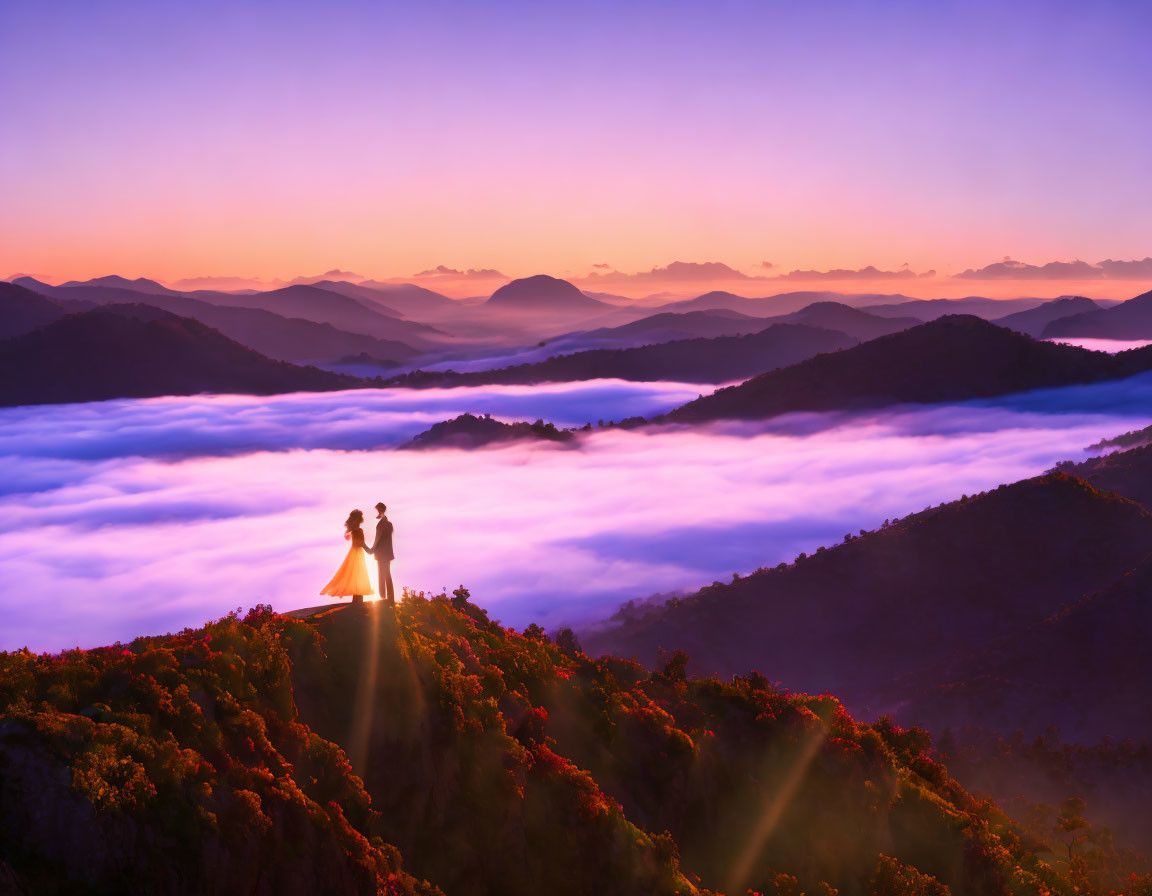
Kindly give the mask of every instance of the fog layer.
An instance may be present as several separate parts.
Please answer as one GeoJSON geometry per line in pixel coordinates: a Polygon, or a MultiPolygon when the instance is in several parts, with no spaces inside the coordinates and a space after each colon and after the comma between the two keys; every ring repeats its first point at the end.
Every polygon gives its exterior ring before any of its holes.
{"type": "Polygon", "coordinates": [[[0,447],[5,470],[0,493],[0,649],[87,646],[175,629],[260,602],[284,609],[321,604],[318,592],[346,553],[341,524],[350,509],[387,501],[396,527],[396,584],[433,590],[465,584],[494,617],[510,625],[579,623],[610,614],[622,600],[694,587],[785,560],[892,517],[1041,472],[1060,459],[1085,457],[1084,445],[1146,424],[1152,381],[1144,377],[1119,383],[1027,395],[1001,401],[852,415],[795,415],[759,424],[640,431],[594,430],[574,448],[529,443],[477,451],[396,452],[392,447],[434,422],[464,411],[489,412],[504,419],[551,419],[563,425],[660,412],[695,396],[696,389],[678,384],[601,382],[550,387],[358,392],[266,398],[201,397],[0,410],[0,447]]]}

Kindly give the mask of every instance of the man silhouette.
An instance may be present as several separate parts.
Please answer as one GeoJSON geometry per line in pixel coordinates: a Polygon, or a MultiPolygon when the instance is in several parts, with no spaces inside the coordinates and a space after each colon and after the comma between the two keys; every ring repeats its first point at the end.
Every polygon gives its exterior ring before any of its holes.
{"type": "Polygon", "coordinates": [[[386,600],[390,606],[395,606],[395,591],[390,569],[391,563],[394,559],[393,540],[394,525],[388,519],[386,515],[386,505],[382,502],[375,505],[379,522],[377,523],[375,540],[371,547],[365,549],[376,558],[378,566],[378,580],[381,599],[386,600]]]}

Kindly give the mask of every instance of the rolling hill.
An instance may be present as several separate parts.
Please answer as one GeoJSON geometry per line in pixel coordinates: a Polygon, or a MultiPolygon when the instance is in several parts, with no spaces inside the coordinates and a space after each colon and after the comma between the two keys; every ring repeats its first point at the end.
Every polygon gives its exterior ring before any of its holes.
{"type": "Polygon", "coordinates": [[[548,441],[560,443],[572,441],[575,437],[573,431],[556,428],[553,424],[538,420],[533,423],[521,421],[506,423],[493,418],[488,415],[480,416],[464,413],[453,419],[435,424],[399,448],[406,450],[425,450],[437,448],[469,449],[497,443],[527,440],[548,441]]]}
{"type": "Polygon", "coordinates": [[[949,316],[833,354],[819,356],[697,399],[667,414],[667,421],[688,422],[727,418],[759,418],[797,411],[821,411],[876,407],[900,403],[929,403],[975,399],[1040,388],[1094,382],[1131,375],[1152,368],[1152,355],[1144,349],[1112,355],[1032,339],[973,316],[949,316]]]}
{"type": "Polygon", "coordinates": [[[410,594],[394,611],[376,604],[326,609],[301,621],[261,607],[182,632],[56,656],[0,654],[0,803],[5,835],[0,874],[20,892],[339,894],[351,896],[529,896],[773,894],[987,894],[1071,892],[1067,871],[1045,841],[1023,837],[1002,813],[964,791],[932,757],[926,733],[855,721],[834,698],[781,693],[755,673],[726,682],[687,676],[678,657],[653,674],[631,661],[583,654],[568,631],[551,638],[535,625],[520,634],[489,620],[461,586],[453,596],[410,594]]]}
{"type": "Polygon", "coordinates": [[[519,313],[534,313],[550,315],[592,314],[617,310],[615,306],[588,297],[570,282],[545,275],[537,275],[514,280],[497,289],[483,305],[486,309],[519,313]]]}
{"type": "Polygon", "coordinates": [[[812,304],[831,301],[858,306],[872,304],[911,301],[909,297],[897,294],[845,294],[832,291],[796,291],[764,297],[745,297],[722,291],[712,291],[691,299],[674,301],[654,308],[658,312],[677,312],[727,309],[754,316],[765,317],[792,313],[812,304]]]}
{"type": "MultiPolygon", "coordinates": [[[[1137,441],[1136,446],[1126,450],[1116,451],[1078,463],[1067,462],[1057,465],[1056,470],[1083,478],[1098,488],[1114,492],[1140,504],[1152,513],[1152,446],[1146,441],[1137,441]]],[[[1131,435],[1139,439],[1152,439],[1152,428],[1131,435]]]]}
{"type": "MultiPolygon", "coordinates": [[[[1138,505],[1058,472],[922,511],[809,556],[662,604],[625,607],[604,628],[580,633],[589,649],[658,663],[661,650],[685,649],[700,673],[727,676],[749,667],[800,691],[837,693],[853,711],[867,715],[892,711],[903,724],[953,725],[984,724],[988,705],[947,690],[952,683],[980,677],[988,650],[1012,654],[1015,643],[1086,595],[1109,587],[1143,563],[1152,550],[1152,515],[1138,505]],[[907,702],[928,690],[937,697],[933,713],[921,715],[907,702]]],[[[1152,722],[1145,716],[1113,716],[1097,710],[1098,688],[1047,691],[1046,671],[1019,663],[1020,703],[1005,702],[996,720],[1014,726],[1059,719],[1073,724],[1083,736],[1152,737],[1152,722]]],[[[1133,707],[1152,699],[1152,662],[1142,653],[1144,695],[1133,707]]],[[[1096,686],[1103,686],[1104,668],[1097,666],[1096,686]]],[[[1088,633],[1082,649],[1096,649],[1088,633]]],[[[1076,669],[1076,653],[1064,654],[1076,669]]]]}
{"type": "Polygon", "coordinates": [[[71,313],[92,307],[90,303],[54,299],[37,293],[16,284],[0,281],[0,340],[16,337],[53,322],[71,313]]]}
{"type": "Polygon", "coordinates": [[[743,379],[765,370],[789,365],[822,352],[835,352],[856,344],[856,340],[841,333],[793,324],[779,324],[750,335],[684,340],[624,349],[595,349],[554,357],[542,362],[474,372],[434,371],[417,371],[387,380],[386,385],[417,388],[577,381],[600,378],[617,378],[635,381],[669,380],[686,382],[715,383],[743,379]]]}
{"type": "Polygon", "coordinates": [[[1116,339],[1121,340],[1152,339],[1152,292],[1148,292],[1114,306],[1090,310],[1054,321],[1047,325],[1042,333],[1045,338],[1071,337],[1116,339]]]}
{"type": "Polygon", "coordinates": [[[907,299],[901,302],[864,303],[861,307],[870,313],[882,316],[914,317],[926,322],[948,315],[972,315],[988,320],[993,320],[1009,314],[1032,309],[1044,304],[1045,300],[1040,298],[995,299],[979,296],[969,296],[964,298],[950,299],[907,299]]]}
{"type": "MultiPolygon", "coordinates": [[[[155,300],[162,297],[177,315],[194,316],[197,310],[204,311],[203,306],[181,305],[178,300],[185,299],[209,305],[260,310],[278,315],[283,318],[293,318],[324,324],[349,333],[364,335],[380,340],[403,343],[413,348],[425,348],[449,337],[429,325],[403,319],[395,312],[378,305],[315,286],[297,285],[269,291],[240,294],[204,290],[188,293],[147,293],[135,288],[136,281],[124,281],[128,284],[89,282],[83,284],[54,287],[29,278],[18,278],[15,283],[52,298],[85,301],[96,304],[137,303],[160,304],[155,300]]],[[[119,281],[124,278],[101,278],[106,281],[119,281]]],[[[320,339],[331,341],[331,335],[320,339]]],[[[350,352],[342,351],[333,357],[350,352]]]]}
{"type": "Polygon", "coordinates": [[[582,333],[567,334],[554,341],[562,343],[607,342],[630,343],[634,346],[694,338],[743,335],[759,332],[774,324],[796,324],[841,332],[862,342],[918,325],[920,321],[914,318],[890,318],[873,315],[838,302],[817,302],[791,313],[768,317],[751,316],[742,312],[723,309],[676,312],[662,312],[614,327],[604,327],[582,333]]]}
{"type": "Polygon", "coordinates": [[[318,281],[315,285],[383,306],[413,320],[438,320],[446,315],[450,316],[461,308],[461,303],[437,292],[415,284],[399,283],[387,283],[371,280],[356,284],[337,281],[318,281]]]}
{"type": "Polygon", "coordinates": [[[96,278],[85,281],[69,281],[61,284],[59,288],[91,287],[104,288],[124,289],[149,295],[180,295],[178,291],[168,288],[153,280],[141,277],[141,278],[130,279],[117,275],[110,275],[96,278]]]}
{"type": "Polygon", "coordinates": [[[159,309],[142,305],[111,310],[97,309],[67,316],[24,335],[0,343],[0,405],[79,402],[96,400],[196,394],[202,392],[268,394],[297,391],[327,391],[360,385],[354,378],[274,361],[193,320],[181,318],[159,309]]]}
{"type": "Polygon", "coordinates": [[[1052,323],[1062,318],[1096,310],[1101,307],[1090,299],[1082,296],[1064,296],[1027,310],[1017,312],[992,320],[998,325],[1037,338],[1041,338],[1046,328],[1052,323]]]}
{"type": "Polygon", "coordinates": [[[732,311],[721,309],[712,311],[666,312],[651,315],[622,325],[568,334],[551,341],[563,343],[611,343],[619,347],[634,347],[688,339],[743,335],[764,330],[764,319],[732,311]]]}
{"type": "MultiPolygon", "coordinates": [[[[28,325],[36,320],[46,324],[73,311],[102,307],[115,312],[117,307],[144,303],[182,317],[191,318],[260,353],[274,359],[295,362],[330,362],[348,355],[364,353],[402,363],[420,354],[418,350],[398,340],[385,340],[358,333],[344,331],[330,325],[300,318],[287,318],[266,310],[211,303],[177,294],[172,295],[135,293],[115,287],[82,287],[100,290],[101,303],[43,296],[24,290],[23,307],[40,309],[22,316],[18,313],[15,297],[23,287],[0,282],[0,304],[0,337],[20,335],[34,328],[28,325]]],[[[55,288],[58,295],[66,295],[75,287],[55,288]]]]}
{"type": "Polygon", "coordinates": [[[293,362],[331,362],[351,354],[365,354],[398,362],[408,361],[422,353],[415,348],[399,340],[378,338],[364,334],[345,331],[331,325],[301,318],[287,317],[262,309],[216,304],[181,296],[174,297],[154,296],[147,299],[147,304],[161,308],[179,316],[194,319],[222,333],[229,338],[271,358],[293,362]]]}
{"type": "Polygon", "coordinates": [[[299,318],[327,324],[348,332],[364,334],[377,339],[402,342],[416,348],[421,348],[438,342],[445,335],[431,326],[397,317],[395,312],[367,304],[363,301],[318,286],[296,285],[265,292],[242,295],[200,292],[195,294],[195,298],[215,304],[269,311],[284,317],[299,318]]]}
{"type": "Polygon", "coordinates": [[[1152,664],[1147,651],[1148,632],[1152,630],[1152,555],[1151,551],[1137,565],[1107,585],[1085,595],[1009,639],[1002,640],[969,659],[954,677],[933,687],[918,688],[904,694],[900,714],[936,731],[975,723],[1002,732],[1021,730],[1036,735],[1052,725],[1066,738],[1090,745],[1105,737],[1148,742],[1152,733],[1146,710],[1152,695],[1152,664]]]}
{"type": "Polygon", "coordinates": [[[883,317],[839,302],[825,301],[811,304],[795,312],[765,319],[766,323],[783,323],[800,324],[842,332],[861,341],[867,341],[917,326],[922,322],[914,317],[883,317]]]}
{"type": "Polygon", "coordinates": [[[11,282],[39,294],[63,301],[80,302],[92,305],[112,303],[134,303],[145,302],[157,295],[178,295],[169,291],[162,292],[165,288],[155,283],[156,289],[150,290],[145,287],[155,281],[147,281],[143,284],[120,277],[113,276],[90,281],[70,281],[67,285],[53,286],[30,277],[18,277],[11,282]]]}

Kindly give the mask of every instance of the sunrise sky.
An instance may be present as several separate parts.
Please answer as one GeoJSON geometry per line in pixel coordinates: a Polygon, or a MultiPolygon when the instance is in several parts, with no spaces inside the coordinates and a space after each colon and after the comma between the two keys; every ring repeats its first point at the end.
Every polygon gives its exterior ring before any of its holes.
{"type": "Polygon", "coordinates": [[[8,0],[0,9],[0,277],[25,272],[60,280],[113,273],[166,279],[210,275],[286,278],[339,267],[376,278],[403,276],[438,265],[577,276],[602,263],[629,272],[684,261],[722,261],[745,272],[843,268],[935,270],[941,278],[1011,257],[1033,263],[1142,259],[1152,253],[1152,120],[1150,102],[1152,6],[1141,2],[582,2],[216,2],[8,0]]]}

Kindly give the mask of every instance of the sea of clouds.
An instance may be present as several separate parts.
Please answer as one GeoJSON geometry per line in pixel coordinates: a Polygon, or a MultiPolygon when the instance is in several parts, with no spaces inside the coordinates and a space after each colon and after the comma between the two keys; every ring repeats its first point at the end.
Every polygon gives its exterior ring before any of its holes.
{"type": "Polygon", "coordinates": [[[609,615],[625,600],[692,588],[786,560],[893,517],[1042,472],[1059,460],[1083,458],[1090,443],[1150,423],[1152,376],[1117,383],[1029,393],[1001,400],[855,414],[798,414],[763,422],[637,431],[593,430],[574,447],[530,442],[477,450],[398,451],[394,448],[431,424],[465,411],[512,419],[548,419],[563,425],[659,413],[696,396],[695,385],[608,381],[550,386],[408,391],[376,390],[263,398],[224,396],[121,401],[0,410],[0,649],[58,650],[171,631],[262,602],[283,610],[325,603],[318,593],[346,554],[341,526],[350,508],[362,508],[372,524],[372,504],[384,499],[396,526],[396,584],[433,591],[465,584],[491,615],[507,624],[581,625],[609,615]]]}

